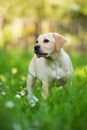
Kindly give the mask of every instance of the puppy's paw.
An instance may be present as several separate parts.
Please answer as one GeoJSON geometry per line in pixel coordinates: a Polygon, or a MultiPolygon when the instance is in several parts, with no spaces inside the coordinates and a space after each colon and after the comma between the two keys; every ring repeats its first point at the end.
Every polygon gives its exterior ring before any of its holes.
{"type": "Polygon", "coordinates": [[[34,96],[30,97],[28,96],[29,103],[31,107],[34,107],[38,101],[38,100],[39,99],[34,96]]]}

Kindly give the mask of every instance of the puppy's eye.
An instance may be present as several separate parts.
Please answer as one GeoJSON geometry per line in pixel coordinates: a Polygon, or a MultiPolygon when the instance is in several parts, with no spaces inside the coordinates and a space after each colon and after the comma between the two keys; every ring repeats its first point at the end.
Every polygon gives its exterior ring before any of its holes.
{"type": "Polygon", "coordinates": [[[47,39],[45,39],[44,42],[47,43],[50,41],[47,39]]]}
{"type": "Polygon", "coordinates": [[[38,43],[38,40],[35,42],[38,43]]]}

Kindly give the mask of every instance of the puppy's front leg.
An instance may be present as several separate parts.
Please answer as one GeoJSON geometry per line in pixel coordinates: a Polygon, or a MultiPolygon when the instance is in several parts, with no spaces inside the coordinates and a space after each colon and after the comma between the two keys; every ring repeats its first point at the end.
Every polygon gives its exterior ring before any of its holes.
{"type": "Polygon", "coordinates": [[[43,81],[42,84],[42,95],[44,99],[47,99],[49,95],[49,85],[48,81],[43,81]]]}
{"type": "Polygon", "coordinates": [[[31,106],[35,106],[35,105],[38,100],[33,94],[33,91],[35,82],[35,78],[32,76],[28,74],[27,79],[27,83],[28,95],[29,103],[31,106]]]}

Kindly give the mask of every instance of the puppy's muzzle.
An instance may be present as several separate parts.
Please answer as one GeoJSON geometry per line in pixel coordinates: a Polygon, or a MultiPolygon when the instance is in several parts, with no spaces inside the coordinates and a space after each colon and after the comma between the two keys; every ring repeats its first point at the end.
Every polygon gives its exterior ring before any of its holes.
{"type": "Polygon", "coordinates": [[[34,51],[38,58],[41,57],[45,57],[49,54],[46,53],[43,53],[41,50],[40,45],[36,45],[35,47],[34,45],[34,51]]]}

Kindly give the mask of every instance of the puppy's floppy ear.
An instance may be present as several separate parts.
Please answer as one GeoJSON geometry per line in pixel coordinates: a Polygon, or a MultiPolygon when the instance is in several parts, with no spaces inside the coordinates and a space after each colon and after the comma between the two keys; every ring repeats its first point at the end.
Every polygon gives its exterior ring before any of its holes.
{"type": "Polygon", "coordinates": [[[56,50],[60,51],[59,50],[64,46],[64,44],[68,41],[65,39],[66,38],[61,35],[57,33],[53,33],[53,35],[55,39],[55,46],[56,50]]]}

